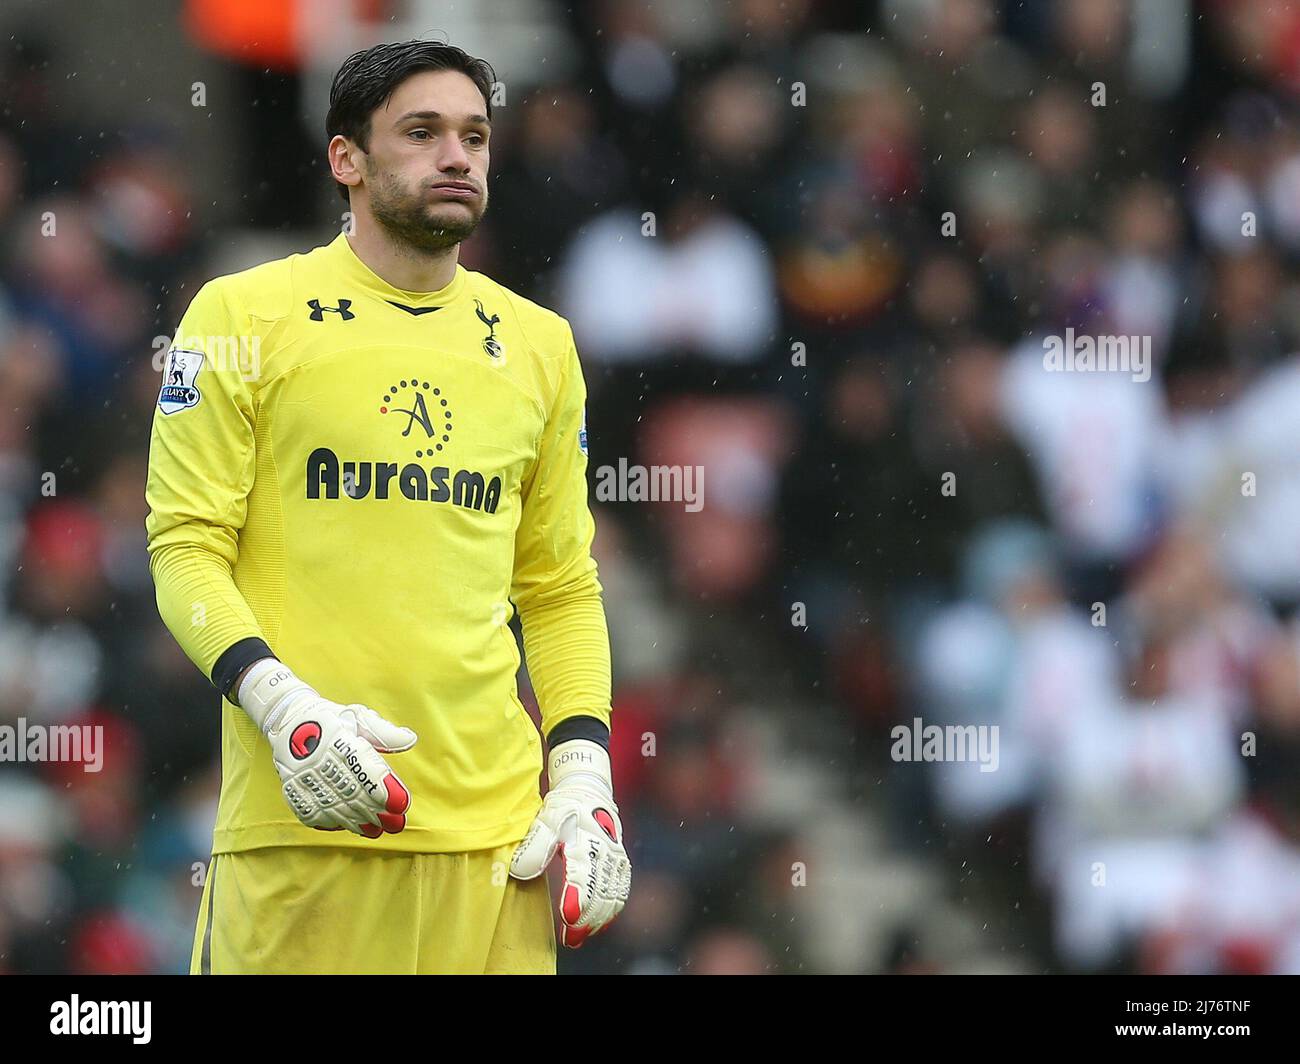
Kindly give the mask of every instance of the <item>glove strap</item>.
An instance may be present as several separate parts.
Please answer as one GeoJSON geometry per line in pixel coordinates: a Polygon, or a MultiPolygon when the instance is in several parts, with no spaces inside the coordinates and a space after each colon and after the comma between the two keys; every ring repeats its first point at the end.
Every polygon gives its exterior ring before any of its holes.
{"type": "Polygon", "coordinates": [[[559,744],[548,753],[548,779],[552,789],[565,778],[575,776],[589,776],[597,778],[612,795],[612,776],[609,754],[601,745],[590,740],[574,739],[559,744]]]}
{"type": "Polygon", "coordinates": [[[314,694],[313,689],[298,677],[283,663],[273,658],[265,658],[252,665],[240,685],[238,694],[239,704],[264,734],[269,734],[299,694],[314,694]]]}

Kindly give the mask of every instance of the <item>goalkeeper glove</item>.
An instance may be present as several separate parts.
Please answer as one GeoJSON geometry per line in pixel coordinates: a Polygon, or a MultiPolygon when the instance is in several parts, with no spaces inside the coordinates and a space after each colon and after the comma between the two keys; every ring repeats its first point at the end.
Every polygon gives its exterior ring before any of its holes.
{"type": "Polygon", "coordinates": [[[632,870],[622,842],[622,827],[613,798],[609,755],[603,747],[591,740],[575,739],[561,743],[549,753],[549,789],[537,818],[511,858],[511,876],[526,881],[540,876],[559,851],[564,867],[564,883],[559,908],[562,921],[562,943],[576,949],[591,933],[598,933],[618,915],[629,897],[632,870]]]}
{"type": "Polygon", "coordinates": [[[239,686],[239,703],[270,741],[274,761],[287,801],[303,825],[319,830],[332,831],[344,828],[371,839],[403,830],[411,800],[409,792],[379,754],[407,751],[418,739],[412,730],[395,725],[361,704],[342,705],[326,700],[277,659],[265,658],[251,666],[239,686]]]}

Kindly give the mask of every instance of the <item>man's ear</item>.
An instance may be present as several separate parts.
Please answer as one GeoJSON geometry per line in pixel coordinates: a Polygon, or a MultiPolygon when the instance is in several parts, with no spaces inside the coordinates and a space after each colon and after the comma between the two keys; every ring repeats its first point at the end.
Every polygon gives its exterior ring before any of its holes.
{"type": "Polygon", "coordinates": [[[365,152],[350,139],[340,134],[333,137],[327,149],[327,155],[334,180],[351,188],[358,187],[362,182],[361,165],[365,152]]]}

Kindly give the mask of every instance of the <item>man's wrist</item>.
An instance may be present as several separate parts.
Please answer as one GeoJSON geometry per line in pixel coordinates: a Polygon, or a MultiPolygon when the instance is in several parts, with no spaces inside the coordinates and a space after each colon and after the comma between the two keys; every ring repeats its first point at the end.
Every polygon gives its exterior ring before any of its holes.
{"type": "Polygon", "coordinates": [[[312,688],[298,677],[285,665],[276,658],[262,658],[248,667],[238,686],[238,703],[264,734],[274,727],[298,694],[312,693],[312,688]]]}
{"type": "MultiPolygon", "coordinates": [[[[235,681],[233,690],[238,693],[243,682],[257,662],[254,662],[242,670],[237,677],[235,681]]],[[[257,659],[260,661],[269,659],[257,659]]],[[[236,704],[238,704],[238,698],[236,698],[236,704]]]]}
{"type": "Polygon", "coordinates": [[[210,680],[220,693],[232,702],[238,702],[237,694],[239,686],[251,665],[262,659],[275,657],[274,653],[263,639],[256,637],[249,637],[239,640],[227,648],[216,661],[212,669],[210,680]]]}
{"type": "Polygon", "coordinates": [[[596,742],[583,739],[573,739],[558,745],[548,753],[548,781],[553,788],[566,779],[581,776],[591,777],[612,790],[611,764],[608,752],[596,742]]]}
{"type": "Polygon", "coordinates": [[[553,749],[563,743],[576,739],[590,740],[608,750],[610,741],[610,730],[608,725],[598,717],[584,714],[566,718],[548,732],[546,737],[548,749],[553,749]]]}

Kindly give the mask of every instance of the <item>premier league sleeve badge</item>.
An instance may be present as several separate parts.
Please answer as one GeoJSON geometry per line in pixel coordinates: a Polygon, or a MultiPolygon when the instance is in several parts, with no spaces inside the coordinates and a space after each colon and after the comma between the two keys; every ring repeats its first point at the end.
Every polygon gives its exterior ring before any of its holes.
{"type": "Polygon", "coordinates": [[[168,354],[162,386],[157,404],[164,414],[170,414],[196,406],[201,399],[201,395],[196,385],[196,379],[205,357],[202,352],[173,348],[168,354]]]}

